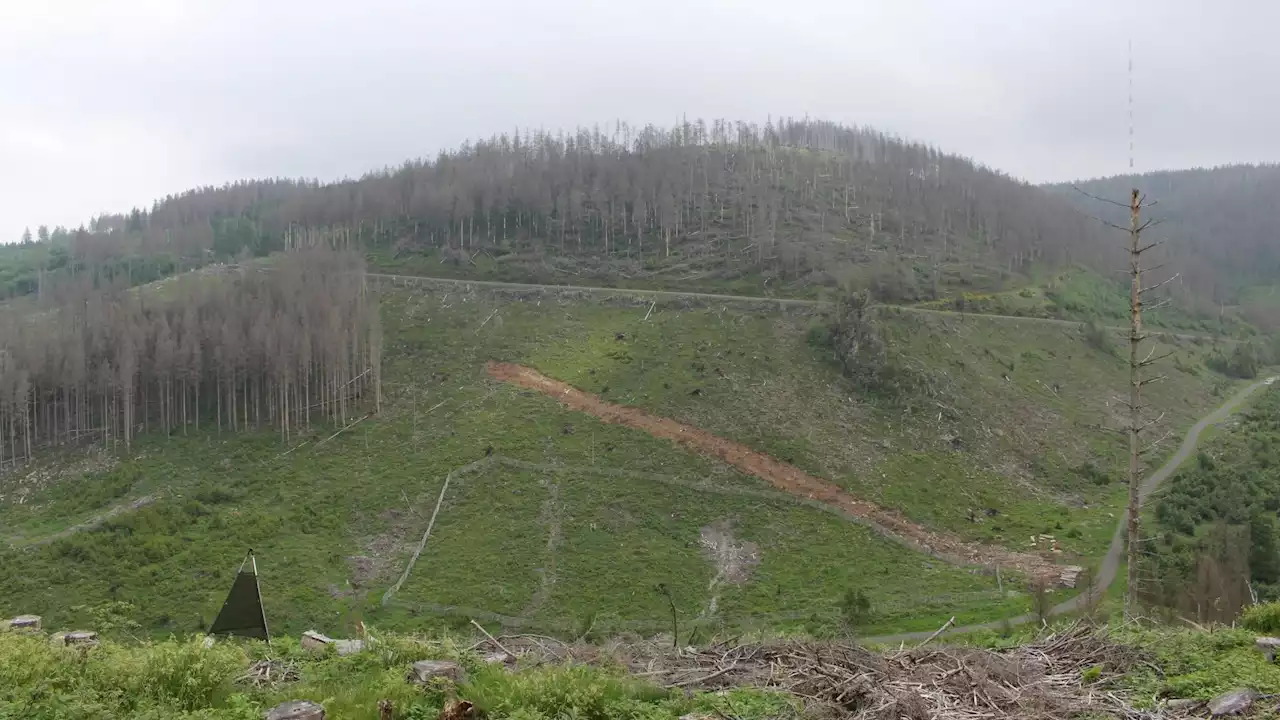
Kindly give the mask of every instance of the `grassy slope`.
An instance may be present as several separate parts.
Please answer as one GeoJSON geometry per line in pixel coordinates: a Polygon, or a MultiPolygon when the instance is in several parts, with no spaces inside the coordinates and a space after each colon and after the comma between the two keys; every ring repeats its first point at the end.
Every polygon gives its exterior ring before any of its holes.
{"type": "MultiPolygon", "coordinates": [[[[245,546],[259,550],[268,615],[277,630],[293,633],[312,627],[342,634],[364,617],[390,627],[416,628],[441,623],[431,606],[452,605],[529,618],[533,626],[564,632],[586,627],[651,631],[665,627],[664,601],[652,585],[669,585],[687,627],[718,596],[719,611],[701,625],[764,626],[813,632],[837,631],[835,601],[849,586],[866,590],[879,614],[869,631],[929,628],[954,613],[961,622],[1026,610],[1025,595],[995,602],[992,579],[921,557],[826,512],[780,499],[732,492],[765,490],[761,482],[631,430],[563,411],[548,399],[486,380],[481,366],[488,358],[522,362],[618,402],[636,404],[748,443],[934,525],[972,537],[1022,544],[1031,533],[1055,533],[1069,553],[1099,554],[1113,525],[1119,484],[1097,485],[1078,469],[1087,461],[1116,468],[1116,441],[1089,427],[1121,381],[1119,360],[1086,346],[1071,328],[982,318],[904,315],[885,321],[902,354],[934,375],[945,393],[910,412],[858,398],[804,337],[810,318],[742,308],[658,306],[646,322],[644,306],[545,295],[520,297],[399,290],[386,299],[386,402],[382,413],[322,446],[323,430],[288,455],[276,435],[149,437],[111,469],[31,490],[18,504],[16,478],[0,488],[0,526],[22,546],[146,493],[162,495],[157,503],[71,537],[0,555],[0,613],[40,612],[59,625],[85,620],[73,607],[120,599],[134,603],[146,628],[159,632],[196,630],[213,618],[245,546]],[[701,526],[727,519],[739,540],[758,544],[762,561],[745,585],[708,588],[715,571],[697,543],[701,526]],[[390,608],[377,604],[420,538],[447,472],[485,457],[490,446],[499,455],[538,465],[524,470],[495,465],[460,477],[447,496],[427,551],[390,608]],[[707,493],[680,486],[681,479],[731,491],[707,493]],[[943,434],[959,434],[963,449],[955,450],[943,434]]],[[[1215,402],[1213,376],[1178,372],[1151,396],[1179,429],[1215,402]]]]}

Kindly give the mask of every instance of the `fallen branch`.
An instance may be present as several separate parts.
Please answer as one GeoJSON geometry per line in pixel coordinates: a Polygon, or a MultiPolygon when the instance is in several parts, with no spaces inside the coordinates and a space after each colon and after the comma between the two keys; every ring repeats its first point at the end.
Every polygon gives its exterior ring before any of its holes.
{"type": "Polygon", "coordinates": [[[501,650],[509,656],[513,658],[517,656],[504,646],[477,622],[473,618],[469,621],[478,629],[492,642],[501,650]]]}
{"type": "Polygon", "coordinates": [[[955,618],[953,615],[946,623],[936,631],[914,648],[918,650],[932,641],[944,632],[955,623],[955,618]]]}
{"type": "Polygon", "coordinates": [[[656,301],[653,301],[649,309],[644,318],[645,322],[648,320],[653,310],[656,305],[656,301]]]}
{"type": "Polygon", "coordinates": [[[733,670],[738,666],[735,664],[703,677],[686,680],[668,685],[668,687],[683,687],[689,685],[698,684],[721,676],[733,670]]]}
{"type": "Polygon", "coordinates": [[[316,444],[316,448],[324,444],[368,418],[372,416],[373,413],[369,413],[353,422],[316,444]]]}
{"type": "Polygon", "coordinates": [[[499,311],[495,308],[485,320],[477,328],[476,332],[483,328],[485,324],[487,324],[492,317],[499,311]]]}

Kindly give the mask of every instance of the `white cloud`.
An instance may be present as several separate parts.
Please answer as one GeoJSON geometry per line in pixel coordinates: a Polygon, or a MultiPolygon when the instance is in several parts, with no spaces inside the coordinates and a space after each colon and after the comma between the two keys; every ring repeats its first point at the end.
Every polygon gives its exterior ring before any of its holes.
{"type": "Polygon", "coordinates": [[[921,0],[912,3],[830,0],[655,0],[640,4],[602,0],[359,0],[0,0],[0,239],[15,239],[26,225],[81,222],[94,212],[124,210],[193,185],[270,175],[341,177],[519,127],[561,127],[613,121],[672,123],[682,116],[758,120],[774,115],[805,115],[870,125],[971,156],[1012,173],[1038,180],[1119,172],[1127,167],[1125,46],[1134,36],[1139,168],[1280,158],[1280,106],[1269,91],[1280,54],[1270,35],[1280,22],[1280,5],[1257,0],[1211,6],[1189,0],[1137,0],[1122,4],[1073,0],[921,0]]]}

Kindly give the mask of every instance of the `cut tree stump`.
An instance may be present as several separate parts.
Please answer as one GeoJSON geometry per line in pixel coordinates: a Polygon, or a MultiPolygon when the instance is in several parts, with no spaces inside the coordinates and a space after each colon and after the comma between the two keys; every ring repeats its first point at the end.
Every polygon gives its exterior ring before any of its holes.
{"type": "Polygon", "coordinates": [[[348,640],[331,638],[315,631],[307,631],[302,634],[301,643],[303,648],[311,650],[323,650],[330,646],[334,647],[339,656],[345,656],[360,652],[365,648],[362,640],[348,640]]]}
{"type": "Polygon", "coordinates": [[[323,706],[310,701],[296,700],[283,703],[269,710],[265,715],[265,720],[325,720],[325,712],[323,706]]]}
{"type": "Polygon", "coordinates": [[[1266,656],[1269,662],[1275,662],[1277,654],[1280,653],[1280,638],[1262,636],[1256,638],[1255,644],[1256,648],[1266,656]]]}
{"type": "Polygon", "coordinates": [[[98,644],[98,633],[91,631],[74,631],[61,634],[61,639],[62,643],[68,646],[73,646],[77,645],[84,646],[93,646],[98,644]]]}
{"type": "Polygon", "coordinates": [[[12,630],[26,630],[37,631],[41,629],[42,624],[42,620],[41,616],[33,615],[20,615],[9,620],[5,623],[8,628],[12,630]]]}
{"type": "Polygon", "coordinates": [[[455,683],[462,683],[466,678],[465,673],[457,663],[449,661],[441,661],[425,660],[414,663],[407,679],[410,682],[420,685],[426,685],[433,679],[439,677],[446,678],[455,683]]]}

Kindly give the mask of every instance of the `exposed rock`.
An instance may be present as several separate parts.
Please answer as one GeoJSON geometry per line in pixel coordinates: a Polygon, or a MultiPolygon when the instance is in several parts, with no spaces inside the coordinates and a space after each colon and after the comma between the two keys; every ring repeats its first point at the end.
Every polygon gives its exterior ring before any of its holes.
{"type": "Polygon", "coordinates": [[[435,678],[444,677],[455,683],[459,683],[465,681],[465,673],[457,663],[449,661],[424,660],[415,662],[407,678],[408,681],[416,684],[425,685],[435,678]]]}
{"type": "Polygon", "coordinates": [[[1213,717],[1237,715],[1247,711],[1258,697],[1258,692],[1248,688],[1239,688],[1214,698],[1207,705],[1213,717]]]}
{"type": "Polygon", "coordinates": [[[1165,703],[1165,707],[1171,710],[1189,710],[1204,704],[1204,701],[1193,699],[1170,699],[1165,703]]]}
{"type": "Polygon", "coordinates": [[[1275,662],[1277,654],[1280,650],[1280,638],[1260,636],[1256,638],[1255,642],[1257,649],[1265,655],[1269,662],[1275,662]]]}
{"type": "Polygon", "coordinates": [[[325,720],[325,711],[321,705],[306,700],[296,700],[283,703],[269,710],[265,715],[265,720],[325,720]]]}
{"type": "Polygon", "coordinates": [[[30,630],[37,631],[41,629],[42,619],[40,616],[32,615],[20,615],[5,622],[5,626],[12,630],[30,630]]]}

